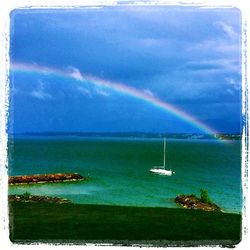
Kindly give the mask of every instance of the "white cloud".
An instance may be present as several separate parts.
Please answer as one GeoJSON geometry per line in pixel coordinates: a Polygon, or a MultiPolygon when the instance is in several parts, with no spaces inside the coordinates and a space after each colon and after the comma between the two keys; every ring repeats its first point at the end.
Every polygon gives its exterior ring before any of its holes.
{"type": "Polygon", "coordinates": [[[43,92],[45,91],[38,90],[34,90],[36,91],[33,91],[30,93],[31,95],[32,96],[39,99],[43,100],[48,99],[52,99],[52,96],[47,93],[43,92]]]}
{"type": "Polygon", "coordinates": [[[223,30],[224,33],[228,35],[227,36],[233,39],[238,37],[238,33],[235,31],[233,27],[223,22],[216,22],[215,25],[223,30]]]}
{"type": "Polygon", "coordinates": [[[200,60],[190,61],[183,66],[187,68],[188,68],[190,73],[194,74],[198,74],[200,75],[210,73],[210,74],[217,73],[223,73],[227,72],[234,73],[241,73],[241,64],[236,60],[225,58],[227,59],[216,59],[204,60],[200,60]]]}
{"type": "Polygon", "coordinates": [[[92,98],[93,97],[91,91],[88,89],[81,86],[78,86],[77,89],[79,92],[85,96],[92,98]]]}
{"type": "Polygon", "coordinates": [[[85,80],[83,75],[78,68],[72,67],[74,66],[69,66],[68,68],[70,71],[70,76],[79,81],[83,82],[85,85],[85,87],[81,86],[78,86],[77,89],[79,91],[84,95],[88,97],[92,98],[94,94],[100,95],[103,96],[110,96],[110,93],[106,91],[101,88],[97,88],[97,87],[93,89],[88,83],[83,80],[85,80]]]}
{"type": "Polygon", "coordinates": [[[106,96],[111,96],[109,95],[111,94],[106,91],[102,89],[96,89],[96,93],[99,95],[106,96]]]}
{"type": "Polygon", "coordinates": [[[153,98],[155,96],[151,90],[149,89],[143,89],[143,92],[147,94],[148,95],[152,96],[153,98]]]}
{"type": "Polygon", "coordinates": [[[103,96],[109,96],[110,94],[110,93],[106,91],[101,88],[94,88],[89,85],[90,84],[84,81],[85,79],[83,75],[82,74],[79,69],[72,66],[69,66],[68,68],[70,71],[70,76],[79,81],[83,82],[85,87],[81,86],[78,86],[77,89],[80,92],[84,95],[88,97],[92,98],[94,94],[100,95],[103,96]]]}
{"type": "Polygon", "coordinates": [[[110,93],[102,88],[101,87],[93,86],[90,84],[86,83],[86,84],[79,86],[76,87],[77,91],[78,91],[82,94],[87,97],[92,98],[96,95],[105,96],[105,97],[110,96],[110,93]]]}
{"type": "Polygon", "coordinates": [[[230,55],[231,57],[235,57],[235,55],[239,55],[241,51],[241,44],[237,42],[224,42],[226,41],[221,39],[213,40],[209,39],[198,43],[195,43],[191,45],[186,48],[186,52],[192,53],[193,54],[195,53],[201,56],[203,55],[207,56],[209,52],[210,55],[214,53],[219,53],[225,55],[230,55]]]}
{"type": "Polygon", "coordinates": [[[241,86],[241,82],[236,80],[235,78],[230,77],[226,77],[225,79],[228,84],[232,86],[235,90],[239,90],[241,86]]]}
{"type": "Polygon", "coordinates": [[[84,80],[84,78],[79,69],[76,68],[72,66],[67,67],[69,68],[71,77],[72,77],[77,80],[82,81],[84,80]]]}
{"type": "Polygon", "coordinates": [[[40,81],[39,80],[39,84],[38,88],[30,92],[30,95],[35,98],[42,100],[48,99],[52,99],[52,96],[48,93],[45,91],[44,82],[40,81]]]}

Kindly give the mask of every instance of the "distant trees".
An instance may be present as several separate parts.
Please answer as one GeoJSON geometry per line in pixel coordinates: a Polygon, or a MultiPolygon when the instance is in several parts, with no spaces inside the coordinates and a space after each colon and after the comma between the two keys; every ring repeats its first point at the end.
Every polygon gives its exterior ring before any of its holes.
{"type": "Polygon", "coordinates": [[[211,204],[212,202],[208,194],[208,191],[205,189],[200,189],[200,198],[203,203],[206,203],[211,204]]]}
{"type": "Polygon", "coordinates": [[[27,200],[30,198],[31,195],[32,194],[26,191],[23,195],[24,199],[27,200]]]}

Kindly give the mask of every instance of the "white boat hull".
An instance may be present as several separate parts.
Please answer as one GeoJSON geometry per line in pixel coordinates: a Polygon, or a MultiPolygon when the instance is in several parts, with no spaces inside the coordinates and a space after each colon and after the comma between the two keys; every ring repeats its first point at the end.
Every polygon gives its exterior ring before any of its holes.
{"type": "Polygon", "coordinates": [[[150,172],[157,174],[170,176],[175,173],[171,170],[168,170],[156,168],[152,168],[151,170],[150,168],[150,172]]]}
{"type": "Polygon", "coordinates": [[[163,166],[154,166],[154,167],[150,169],[150,172],[157,174],[162,175],[170,176],[175,173],[176,172],[174,172],[170,169],[171,170],[166,170],[166,138],[164,138],[164,146],[163,161],[163,166]]]}

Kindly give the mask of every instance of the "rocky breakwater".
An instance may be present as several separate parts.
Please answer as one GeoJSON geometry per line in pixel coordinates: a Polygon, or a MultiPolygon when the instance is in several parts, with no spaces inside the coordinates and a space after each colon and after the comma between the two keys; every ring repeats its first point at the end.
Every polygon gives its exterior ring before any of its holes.
{"type": "Polygon", "coordinates": [[[199,198],[194,195],[180,195],[175,198],[175,202],[180,205],[184,207],[184,208],[191,209],[197,209],[207,211],[222,211],[220,207],[213,203],[207,203],[203,201],[199,198]]]}
{"type": "Polygon", "coordinates": [[[73,181],[80,181],[87,180],[87,178],[80,175],[81,174],[75,173],[58,173],[54,174],[42,174],[30,175],[14,176],[10,176],[8,182],[10,185],[25,184],[31,184],[50,183],[62,182],[73,181]]]}
{"type": "Polygon", "coordinates": [[[32,195],[28,193],[25,193],[21,195],[10,195],[8,196],[9,202],[38,202],[55,203],[63,204],[67,203],[71,203],[71,201],[67,199],[57,197],[43,196],[32,195]]]}

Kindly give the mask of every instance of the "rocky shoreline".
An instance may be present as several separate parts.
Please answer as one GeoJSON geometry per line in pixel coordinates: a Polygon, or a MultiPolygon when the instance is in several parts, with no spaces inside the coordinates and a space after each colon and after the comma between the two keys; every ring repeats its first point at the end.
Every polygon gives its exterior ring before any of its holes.
{"type": "Polygon", "coordinates": [[[60,182],[76,181],[80,181],[87,180],[87,178],[80,175],[81,174],[75,173],[57,173],[55,174],[42,174],[30,175],[14,176],[10,176],[8,180],[9,185],[31,184],[53,183],[60,182]]]}
{"type": "Polygon", "coordinates": [[[192,209],[208,211],[222,211],[222,209],[220,207],[213,203],[208,203],[202,202],[202,200],[194,195],[180,195],[175,198],[175,202],[183,207],[188,209],[192,209]]]}
{"type": "Polygon", "coordinates": [[[8,198],[9,202],[39,202],[54,203],[63,204],[67,203],[71,203],[71,201],[67,199],[56,197],[43,196],[31,195],[27,193],[20,195],[9,195],[8,198]]]}

